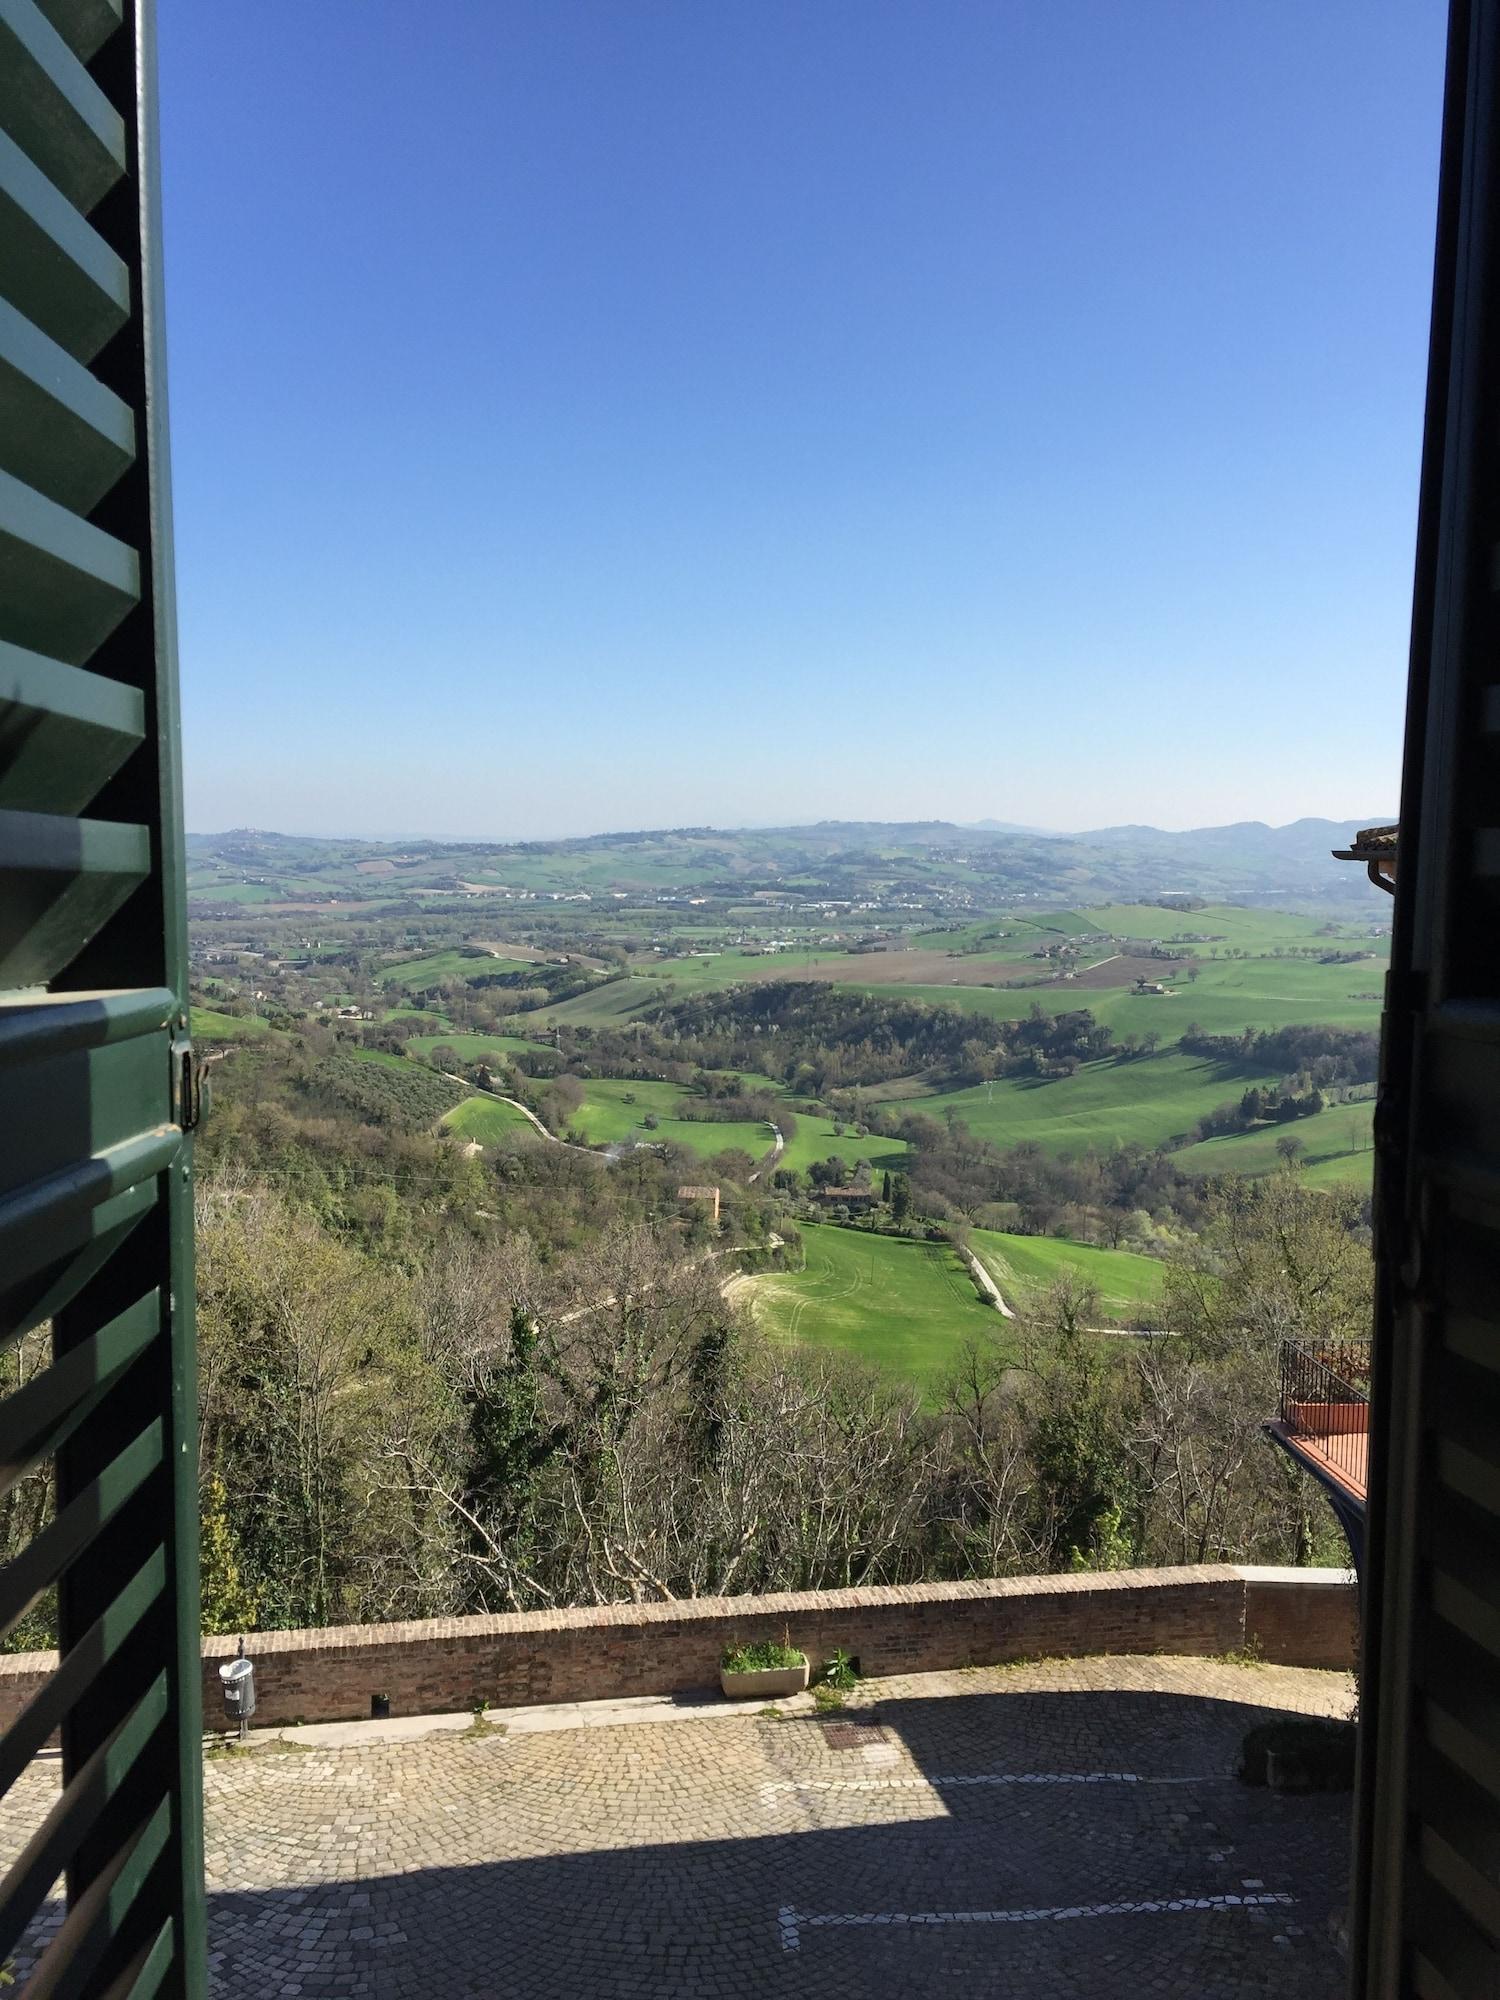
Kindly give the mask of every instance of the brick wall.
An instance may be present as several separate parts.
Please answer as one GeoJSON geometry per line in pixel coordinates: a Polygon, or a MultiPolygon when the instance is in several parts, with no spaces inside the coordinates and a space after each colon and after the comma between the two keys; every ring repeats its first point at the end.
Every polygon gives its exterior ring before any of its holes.
{"type": "Polygon", "coordinates": [[[1358,1600],[1351,1573],[1334,1570],[1301,1570],[1294,1568],[1252,1568],[1240,1572],[1246,1579],[1245,1643],[1255,1646],[1268,1661],[1292,1666],[1349,1670],[1355,1668],[1359,1633],[1358,1600]]]}
{"type": "MultiPolygon", "coordinates": [[[[1206,1566],[631,1605],[246,1635],[246,1649],[257,1665],[258,1725],[368,1716],[371,1693],[386,1693],[395,1715],[461,1711],[480,1697],[499,1706],[671,1693],[713,1685],[725,1644],[786,1637],[817,1662],[844,1646],[871,1676],[1099,1653],[1219,1654],[1255,1643],[1269,1662],[1346,1668],[1351,1662],[1356,1607],[1353,1583],[1344,1573],[1206,1566]]],[[[0,1655],[0,1728],[6,1727],[52,1668],[54,1655],[0,1655]]],[[[203,1642],[205,1718],[212,1728],[222,1717],[217,1667],[236,1652],[235,1639],[210,1637],[203,1642]]]]}

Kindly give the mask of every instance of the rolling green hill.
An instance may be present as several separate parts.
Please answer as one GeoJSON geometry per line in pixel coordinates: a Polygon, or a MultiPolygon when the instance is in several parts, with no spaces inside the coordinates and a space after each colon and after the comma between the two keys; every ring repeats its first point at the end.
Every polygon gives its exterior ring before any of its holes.
{"type": "Polygon", "coordinates": [[[734,1147],[758,1159],[769,1150],[773,1140],[769,1125],[759,1123],[695,1121],[673,1115],[690,1093],[682,1086],[665,1082],[601,1079],[589,1082],[583,1104],[569,1123],[590,1145],[675,1143],[705,1158],[734,1147]],[[649,1113],[659,1120],[655,1129],[648,1129],[642,1121],[649,1113]]]}
{"type": "Polygon", "coordinates": [[[839,1349],[935,1389],[956,1361],[967,1339],[1005,1337],[1008,1322],[980,1299],[972,1278],[950,1247],[871,1235],[826,1224],[803,1225],[806,1266],[801,1272],[764,1274],[740,1281],[756,1323],[774,1337],[809,1346],[839,1349]]]}
{"type": "Polygon", "coordinates": [[[1330,1107],[1317,1115],[1285,1125],[1220,1136],[1182,1149],[1173,1155],[1173,1164],[1186,1173],[1260,1175],[1274,1171],[1279,1164],[1276,1141],[1288,1135],[1301,1143],[1299,1174],[1308,1184],[1369,1186],[1373,1169],[1373,1100],[1330,1107]]]}
{"type": "Polygon", "coordinates": [[[1174,1050],[1127,1062],[1108,1060],[1084,1064],[1073,1076],[1048,1080],[1017,1076],[909,1101],[911,1111],[941,1115],[951,1108],[973,1133],[1005,1148],[1029,1140],[1054,1153],[1079,1153],[1089,1147],[1105,1150],[1117,1142],[1131,1142],[1153,1147],[1191,1130],[1202,1116],[1231,1099],[1238,1099],[1248,1085],[1276,1081],[1269,1073],[1248,1071],[1174,1050]]]}
{"type": "Polygon", "coordinates": [[[544,1144],[529,1120],[514,1106],[490,1095],[477,1094],[465,1099],[442,1119],[443,1128],[469,1140],[488,1146],[519,1138],[531,1137],[544,1144]]]}
{"type": "Polygon", "coordinates": [[[1109,1320],[1126,1320],[1158,1303],[1164,1286],[1165,1266],[1156,1258],[1048,1237],[1022,1236],[975,1228],[971,1233],[971,1246],[1013,1309],[1024,1312],[1027,1303],[1068,1269],[1097,1290],[1103,1312],[1109,1320]]]}
{"type": "Polygon", "coordinates": [[[215,1010],[195,1006],[191,1010],[191,1034],[198,1042],[233,1041],[256,1037],[268,1033],[268,1024],[261,1018],[254,1016],[234,1016],[215,1010]]]}

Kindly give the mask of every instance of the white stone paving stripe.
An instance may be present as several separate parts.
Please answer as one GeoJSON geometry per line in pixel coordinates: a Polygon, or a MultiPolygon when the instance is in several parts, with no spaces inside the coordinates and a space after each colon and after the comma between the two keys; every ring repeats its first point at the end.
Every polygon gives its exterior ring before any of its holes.
{"type": "Polygon", "coordinates": [[[1111,1785],[1178,1786],[1231,1782],[1223,1773],[1153,1778],[1125,1772],[1094,1772],[1090,1773],[1028,1773],[940,1775],[882,1779],[806,1779],[763,1783],[759,1788],[761,1799],[768,1805],[785,1794],[809,1792],[866,1792],[911,1789],[942,1789],[974,1787],[1111,1785]]]}
{"type": "Polygon", "coordinates": [[[1287,1892],[1188,1896],[1084,1905],[1000,1910],[857,1913],[812,1913],[784,1905],[777,1914],[778,1931],[784,1951],[799,1951],[802,1930],[825,1927],[920,1926],[1050,1922],[1087,1918],[1292,1905],[1296,1899],[1287,1892]]]}

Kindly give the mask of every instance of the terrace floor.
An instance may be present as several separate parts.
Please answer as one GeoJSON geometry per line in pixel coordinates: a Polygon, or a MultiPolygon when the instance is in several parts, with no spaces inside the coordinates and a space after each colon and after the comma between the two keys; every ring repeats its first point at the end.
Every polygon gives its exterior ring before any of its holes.
{"type": "Polygon", "coordinates": [[[1302,1422],[1294,1426],[1279,1418],[1266,1426],[1280,1443],[1309,1470],[1362,1509],[1367,1502],[1369,1443],[1368,1431],[1320,1432],[1302,1422]]]}
{"type": "MultiPolygon", "coordinates": [[[[368,1736],[354,1745],[215,1755],[205,1765],[213,1993],[228,2000],[494,1996],[578,2000],[855,1996],[870,2000],[956,1992],[1016,2000],[1176,1996],[1190,2000],[1336,2000],[1345,1978],[1329,1925],[1344,1896],[1348,1799],[1248,1791],[1230,1776],[1242,1733],[1269,1710],[1346,1714],[1352,1694],[1347,1676],[1184,1659],[1134,1658],[1053,1662],[866,1682],[839,1717],[735,1715],[609,1727],[527,1727],[490,1735],[368,1736]]],[[[57,1786],[56,1761],[39,1760],[0,1809],[0,1849],[13,1853],[57,1786]]]]}

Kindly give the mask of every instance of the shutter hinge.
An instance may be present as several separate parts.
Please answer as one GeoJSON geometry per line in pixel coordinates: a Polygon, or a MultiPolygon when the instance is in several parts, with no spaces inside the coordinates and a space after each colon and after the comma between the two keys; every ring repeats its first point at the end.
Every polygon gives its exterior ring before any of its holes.
{"type": "Polygon", "coordinates": [[[201,1066],[189,1035],[181,1034],[173,1038],[170,1044],[170,1101],[172,1122],[186,1134],[194,1131],[200,1122],[204,1105],[205,1090],[201,1066]]]}

